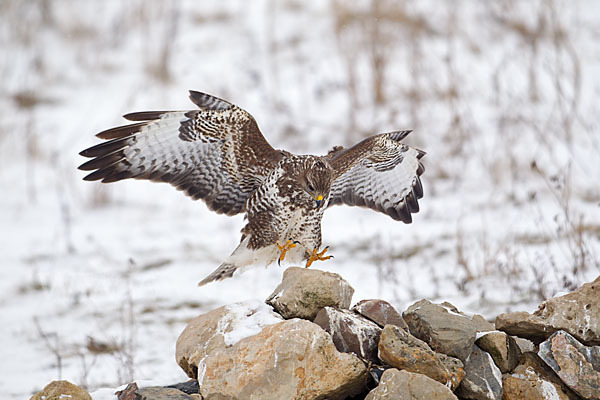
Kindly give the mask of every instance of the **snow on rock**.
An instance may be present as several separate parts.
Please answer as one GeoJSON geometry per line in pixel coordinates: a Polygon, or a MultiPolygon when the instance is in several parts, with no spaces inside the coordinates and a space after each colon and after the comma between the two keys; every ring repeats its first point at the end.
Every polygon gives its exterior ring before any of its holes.
{"type": "Polygon", "coordinates": [[[363,362],[353,354],[337,352],[329,334],[308,320],[292,319],[265,327],[258,335],[251,336],[217,352],[208,354],[204,361],[205,371],[199,378],[200,393],[204,398],[261,399],[315,399],[319,398],[342,399],[355,395],[364,390],[367,370],[363,362]]]}
{"type": "Polygon", "coordinates": [[[231,346],[243,339],[250,336],[257,334],[266,326],[281,322],[282,317],[274,312],[272,308],[259,300],[251,300],[249,301],[235,303],[224,307],[228,312],[225,317],[226,325],[224,334],[224,339],[226,346],[231,346]]]}
{"type": "Polygon", "coordinates": [[[202,362],[208,354],[233,345],[245,338],[259,333],[266,326],[280,322],[282,318],[273,312],[269,306],[257,300],[252,300],[235,304],[224,306],[197,317],[190,321],[178,338],[176,345],[176,360],[189,377],[196,379],[198,375],[198,370],[203,368],[202,362]]]}

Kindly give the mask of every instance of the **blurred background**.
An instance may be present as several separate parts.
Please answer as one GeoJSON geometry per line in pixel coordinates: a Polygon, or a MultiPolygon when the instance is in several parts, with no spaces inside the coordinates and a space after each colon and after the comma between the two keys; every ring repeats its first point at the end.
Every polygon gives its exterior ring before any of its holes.
{"type": "Polygon", "coordinates": [[[314,266],[341,274],[356,290],[353,302],[366,298],[384,298],[402,310],[420,298],[451,302],[465,312],[480,313],[492,321],[499,312],[536,309],[541,301],[594,279],[600,272],[600,24],[600,3],[592,0],[415,1],[268,0],[256,1],[149,1],[3,0],[0,4],[0,310],[4,327],[0,333],[0,391],[10,398],[24,398],[54,379],[64,378],[93,390],[145,379],[170,383],[187,380],[174,361],[175,340],[190,318],[222,305],[251,298],[265,299],[280,281],[283,267],[257,268],[226,281],[198,289],[195,283],[214,269],[237,245],[244,218],[212,214],[202,202],[194,202],[167,185],[134,180],[107,185],[82,181],[80,150],[100,142],[93,134],[125,122],[120,116],[131,111],[193,108],[186,91],[194,88],[226,99],[253,113],[269,143],[296,153],[324,154],[335,145],[349,145],[378,132],[413,128],[407,142],[426,151],[421,211],[408,226],[366,209],[335,207],[323,219],[323,239],[336,259],[314,266]]]}

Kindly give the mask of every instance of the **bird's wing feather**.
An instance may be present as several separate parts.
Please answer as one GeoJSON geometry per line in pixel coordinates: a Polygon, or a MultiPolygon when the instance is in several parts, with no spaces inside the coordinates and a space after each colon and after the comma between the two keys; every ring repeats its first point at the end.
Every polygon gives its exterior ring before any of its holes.
{"type": "Polygon", "coordinates": [[[194,199],[203,199],[212,210],[230,215],[244,211],[246,201],[284,154],[272,148],[262,135],[254,118],[246,111],[224,100],[202,93],[190,91],[190,98],[200,110],[184,111],[152,111],[127,114],[125,118],[136,123],[111,129],[101,132],[97,136],[108,141],[82,151],[81,156],[93,158],[78,168],[92,172],[83,179],[111,182],[129,178],[168,182],[194,199]]]}
{"type": "Polygon", "coordinates": [[[336,172],[336,176],[330,191],[329,205],[343,204],[353,206],[363,206],[386,214],[396,220],[400,220],[406,223],[412,222],[411,214],[419,211],[418,199],[422,197],[423,193],[420,177],[425,169],[419,160],[425,155],[423,151],[404,145],[401,141],[411,131],[397,131],[373,136],[348,149],[337,149],[328,155],[330,163],[336,172]]]}

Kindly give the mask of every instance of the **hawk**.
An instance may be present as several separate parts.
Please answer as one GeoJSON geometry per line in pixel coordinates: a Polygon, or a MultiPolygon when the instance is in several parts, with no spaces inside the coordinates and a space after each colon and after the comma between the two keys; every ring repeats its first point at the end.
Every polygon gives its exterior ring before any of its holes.
{"type": "Polygon", "coordinates": [[[96,136],[107,141],[84,150],[79,154],[92,159],[79,166],[80,170],[92,171],[83,180],[109,182],[132,178],[169,183],[195,200],[202,199],[212,211],[229,215],[245,213],[246,224],[243,228],[240,243],[229,257],[198,285],[230,277],[240,268],[257,263],[268,265],[276,260],[280,262],[286,258],[293,263],[305,262],[308,268],[314,261],[330,259],[325,254],[327,247],[321,250],[321,219],[326,208],[339,204],[367,207],[405,223],[412,222],[411,214],[419,211],[418,199],[424,196],[420,176],[425,170],[420,160],[426,153],[401,143],[411,130],[390,132],[372,136],[349,148],[337,146],[324,156],[296,155],[284,150],[276,150],[264,138],[255,120],[248,112],[226,101],[204,93],[190,91],[190,99],[199,109],[184,111],[149,111],[126,114],[124,118],[135,123],[99,132],[96,136]]]}

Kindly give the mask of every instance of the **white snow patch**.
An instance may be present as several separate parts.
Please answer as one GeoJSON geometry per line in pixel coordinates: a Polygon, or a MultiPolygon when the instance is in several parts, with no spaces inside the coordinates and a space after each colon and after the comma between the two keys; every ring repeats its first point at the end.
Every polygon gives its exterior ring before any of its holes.
{"type": "Polygon", "coordinates": [[[542,395],[545,400],[559,400],[560,398],[555,386],[551,383],[547,381],[542,381],[541,386],[542,391],[542,395]]]}
{"type": "Polygon", "coordinates": [[[476,340],[477,340],[486,335],[490,333],[501,332],[501,331],[496,330],[493,330],[489,331],[477,332],[476,336],[476,340]]]}
{"type": "Polygon", "coordinates": [[[227,326],[231,328],[229,332],[224,333],[224,341],[227,346],[231,346],[243,339],[257,334],[266,326],[281,322],[283,318],[274,312],[271,307],[258,300],[244,301],[246,302],[235,303],[226,307],[229,312],[229,317],[227,326]]]}

